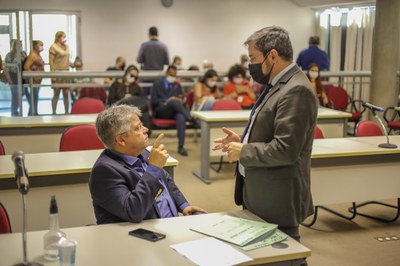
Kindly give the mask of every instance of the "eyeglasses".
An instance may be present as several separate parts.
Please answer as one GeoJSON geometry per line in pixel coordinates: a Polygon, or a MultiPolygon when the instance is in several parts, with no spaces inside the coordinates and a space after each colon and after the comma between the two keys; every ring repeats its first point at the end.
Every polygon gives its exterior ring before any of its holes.
{"type": "Polygon", "coordinates": [[[254,56],[250,57],[249,62],[250,64],[254,64],[254,61],[259,57],[262,55],[263,57],[263,61],[260,63],[264,63],[267,58],[269,55],[271,51],[271,49],[265,56],[265,58],[262,53],[261,53],[256,56],[254,56]]]}
{"type": "Polygon", "coordinates": [[[140,123],[136,126],[136,127],[132,129],[132,128],[129,130],[121,133],[118,135],[125,135],[133,131],[134,132],[139,132],[143,130],[144,126],[142,122],[140,123]]]}

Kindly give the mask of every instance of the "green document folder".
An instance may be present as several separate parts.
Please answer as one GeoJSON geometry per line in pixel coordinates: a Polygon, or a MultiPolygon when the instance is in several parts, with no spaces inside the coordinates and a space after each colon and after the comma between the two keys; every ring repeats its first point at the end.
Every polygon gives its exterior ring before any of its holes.
{"type": "Polygon", "coordinates": [[[272,224],[240,218],[228,215],[225,215],[218,220],[211,223],[195,226],[190,229],[216,238],[239,246],[246,250],[249,250],[272,244],[273,243],[284,240],[287,236],[276,230],[278,225],[272,224]],[[271,242],[268,238],[274,236],[270,239],[275,241],[271,242]],[[274,233],[279,232],[278,236],[274,233]],[[244,247],[248,245],[248,249],[244,247]]]}

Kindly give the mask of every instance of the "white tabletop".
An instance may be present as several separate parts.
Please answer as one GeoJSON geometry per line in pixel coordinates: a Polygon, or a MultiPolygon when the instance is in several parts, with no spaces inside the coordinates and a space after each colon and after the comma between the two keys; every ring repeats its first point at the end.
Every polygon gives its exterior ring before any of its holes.
{"type": "Polygon", "coordinates": [[[44,127],[69,126],[84,124],[94,124],[98,114],[77,114],[69,115],[57,115],[39,116],[17,117],[0,117],[0,128],[21,128],[44,127]]]}
{"type": "MultiPolygon", "coordinates": [[[[217,219],[226,213],[214,213],[212,214],[200,215],[161,219],[148,220],[138,224],[123,223],[62,229],[70,239],[77,240],[76,266],[97,265],[95,266],[111,265],[193,265],[193,263],[172,249],[170,245],[207,237],[190,229],[192,226],[217,219]],[[166,238],[157,242],[151,242],[130,236],[128,232],[137,228],[144,228],[166,234],[166,238]]],[[[310,256],[311,251],[293,239],[289,239],[285,242],[289,247],[281,249],[270,246],[247,252],[237,249],[256,260],[247,265],[298,259],[310,256]]],[[[21,233],[11,234],[0,235],[0,244],[1,250],[0,265],[11,265],[22,261],[22,254],[21,233]]],[[[58,265],[58,262],[47,262],[43,260],[43,236],[46,231],[28,232],[28,261],[33,262],[39,262],[45,265],[58,265]]],[[[239,211],[234,214],[247,218],[258,219],[248,211],[239,211]]]]}
{"type": "MultiPolygon", "coordinates": [[[[28,171],[29,177],[38,176],[62,174],[69,174],[91,172],[93,165],[103,150],[85,150],[83,151],[53,152],[45,153],[25,154],[25,166],[28,171]]],[[[0,156],[0,178],[7,178],[14,177],[14,165],[11,159],[11,155],[7,155],[3,156],[0,156]]],[[[177,166],[178,162],[176,159],[170,156],[165,166],[177,166]]]]}
{"type": "MultiPolygon", "coordinates": [[[[208,122],[234,121],[248,121],[251,111],[249,110],[231,110],[229,111],[191,111],[192,116],[201,120],[208,122]]],[[[318,114],[317,119],[333,119],[350,118],[352,114],[345,112],[336,110],[323,107],[318,107],[318,114]]]]}
{"type": "Polygon", "coordinates": [[[386,143],[386,136],[372,137],[363,137],[341,138],[317,139],[314,140],[312,155],[312,158],[323,158],[342,157],[359,156],[370,155],[389,154],[400,153],[400,135],[390,135],[389,138],[390,143],[396,144],[398,147],[394,149],[381,148],[377,146],[382,143],[386,143]]]}

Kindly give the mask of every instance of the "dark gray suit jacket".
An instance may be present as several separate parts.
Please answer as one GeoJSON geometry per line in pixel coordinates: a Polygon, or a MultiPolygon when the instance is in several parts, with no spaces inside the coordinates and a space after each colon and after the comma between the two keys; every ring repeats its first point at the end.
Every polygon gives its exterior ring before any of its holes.
{"type": "MultiPolygon", "coordinates": [[[[162,179],[175,203],[178,210],[180,205],[187,202],[185,198],[178,188],[169,174],[164,169],[161,176],[152,176],[146,171],[141,178],[138,172],[118,156],[106,149],[101,154],[94,165],[89,180],[89,186],[96,218],[98,224],[124,222],[133,222],[138,223],[145,219],[150,219],[159,218],[160,214],[155,199],[162,192],[163,187],[158,178],[162,179]]],[[[150,153],[146,149],[141,155],[147,160],[150,153]]]]}
{"type": "Polygon", "coordinates": [[[268,222],[277,224],[281,226],[296,226],[313,213],[313,206],[310,188],[310,161],[314,132],[317,119],[318,104],[317,99],[306,76],[297,66],[293,66],[289,71],[284,74],[270,91],[260,105],[260,111],[255,114],[254,123],[249,136],[248,143],[243,146],[240,157],[240,162],[245,168],[245,179],[237,171],[236,176],[235,199],[236,204],[243,206],[268,222]]]}

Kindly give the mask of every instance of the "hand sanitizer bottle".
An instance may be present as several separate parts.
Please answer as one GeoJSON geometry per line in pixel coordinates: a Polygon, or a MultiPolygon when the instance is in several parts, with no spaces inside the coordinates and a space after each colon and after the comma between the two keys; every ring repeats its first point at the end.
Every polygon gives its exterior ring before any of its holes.
{"type": "Polygon", "coordinates": [[[58,260],[58,258],[59,260],[57,243],[61,238],[66,236],[64,232],[60,231],[59,226],[58,209],[56,200],[55,195],[51,196],[50,209],[50,222],[49,231],[45,234],[43,238],[44,244],[44,258],[51,261],[58,260]]]}

